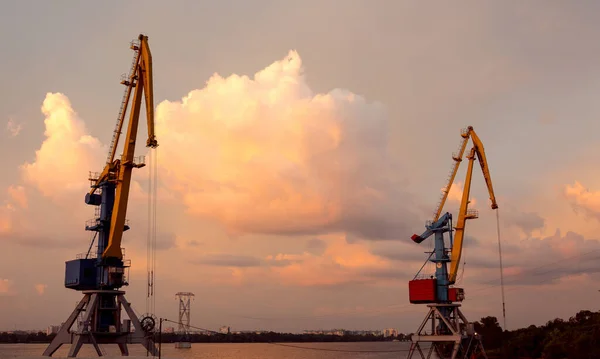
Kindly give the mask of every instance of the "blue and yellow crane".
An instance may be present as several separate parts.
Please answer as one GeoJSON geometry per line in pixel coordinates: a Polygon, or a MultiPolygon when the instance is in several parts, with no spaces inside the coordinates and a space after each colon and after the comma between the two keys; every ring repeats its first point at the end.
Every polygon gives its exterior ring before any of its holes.
{"type": "Polygon", "coordinates": [[[474,330],[474,325],[468,321],[459,308],[465,297],[464,290],[453,286],[456,282],[464,243],[466,220],[478,218],[478,211],[469,209],[472,174],[475,158],[479,161],[489,193],[492,209],[498,209],[483,144],[471,126],[461,132],[462,140],[458,152],[453,155],[454,162],[447,182],[432,220],[426,222],[426,231],[420,235],[415,234],[410,238],[417,243],[421,243],[430,236],[434,235],[434,249],[429,256],[413,280],[409,281],[409,302],[417,304],[427,304],[429,311],[423,322],[411,337],[412,342],[408,357],[411,359],[416,352],[422,358],[429,357],[435,352],[439,358],[469,358],[487,358],[480,337],[474,330]],[[463,157],[469,139],[472,139],[473,146],[466,157],[469,161],[457,221],[453,228],[452,214],[448,212],[442,214],[443,208],[463,157]],[[428,278],[418,277],[428,261],[435,263],[435,275],[428,278]],[[429,355],[424,354],[421,343],[429,343],[429,355]],[[449,247],[445,241],[444,233],[448,233],[449,247]]]}
{"type": "Polygon", "coordinates": [[[468,209],[474,161],[476,156],[480,164],[490,197],[492,210],[498,208],[492,184],[491,177],[483,144],[471,126],[461,132],[462,141],[458,152],[453,155],[454,164],[438,205],[432,220],[427,222],[425,232],[420,235],[414,234],[411,238],[415,243],[420,243],[434,234],[434,250],[427,260],[436,264],[435,278],[425,279],[417,279],[421,270],[409,284],[410,303],[449,303],[464,300],[464,291],[460,288],[450,288],[456,282],[464,241],[466,221],[470,219],[478,218],[478,211],[468,209]],[[469,161],[456,226],[452,228],[452,214],[448,212],[441,214],[461,162],[469,139],[472,139],[473,146],[466,157],[469,161]],[[446,247],[443,233],[449,233],[450,247],[446,247]],[[449,262],[451,270],[446,269],[449,262]],[[453,236],[453,229],[456,231],[453,236]]]}
{"type": "Polygon", "coordinates": [[[86,223],[86,230],[94,232],[88,251],[75,259],[66,262],[64,286],[67,288],[83,292],[84,296],[46,349],[43,355],[50,356],[63,344],[71,344],[68,356],[75,357],[83,344],[92,344],[99,355],[103,354],[100,344],[117,344],[124,355],[128,355],[128,344],[136,343],[144,345],[150,354],[155,355],[157,350],[151,335],[155,327],[155,319],[151,314],[138,319],[120,288],[128,285],[126,270],[130,265],[130,261],[125,259],[121,245],[124,232],[130,228],[126,220],[127,209],[133,169],[145,166],[142,156],[134,157],[142,100],[145,96],[146,115],[148,134],[146,146],[154,149],[159,145],[155,136],[152,61],[147,35],[140,34],[137,40],[131,43],[131,48],[134,52],[129,75],[121,81],[125,89],[106,163],[102,172],[98,174],[90,174],[91,190],[85,196],[85,203],[95,207],[95,218],[86,223]],[[132,93],[133,97],[121,158],[115,158],[118,144],[132,93]],[[121,321],[121,309],[126,311],[129,319],[121,321]],[[76,330],[70,329],[77,320],[80,328],[76,330]],[[97,250],[92,251],[95,241],[97,250]],[[135,330],[131,331],[131,324],[135,330]]]}
{"type": "Polygon", "coordinates": [[[85,195],[85,204],[99,207],[98,216],[86,225],[86,230],[97,232],[97,243],[96,258],[89,258],[89,250],[86,258],[67,261],[65,287],[77,290],[102,289],[117,289],[127,284],[124,271],[128,264],[123,258],[121,244],[124,231],[129,229],[126,219],[127,208],[133,168],[140,168],[146,165],[134,156],[142,97],[142,92],[145,97],[148,136],[146,147],[154,148],[158,146],[154,130],[154,112],[152,66],[152,58],[146,36],[139,36],[139,45],[131,45],[136,52],[130,77],[121,82],[126,88],[124,97],[114,133],[105,167],[99,175],[90,175],[91,191],[85,195]],[[124,143],[123,153],[120,159],[115,156],[129,101],[133,90],[133,102],[124,143]]]}

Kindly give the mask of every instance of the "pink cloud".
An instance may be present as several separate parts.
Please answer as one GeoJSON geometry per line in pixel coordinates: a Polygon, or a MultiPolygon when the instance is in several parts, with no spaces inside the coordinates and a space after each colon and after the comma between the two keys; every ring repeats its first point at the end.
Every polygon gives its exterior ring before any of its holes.
{"type": "Polygon", "coordinates": [[[376,275],[386,270],[393,269],[389,260],[373,255],[369,250],[368,243],[362,242],[348,243],[344,235],[330,235],[322,239],[328,244],[321,256],[305,252],[299,255],[289,255],[279,254],[275,260],[286,261],[286,265],[271,267],[271,271],[276,275],[281,283],[285,285],[312,286],[328,286],[360,282],[366,282],[374,280],[376,275]]]}
{"type": "Polygon", "coordinates": [[[180,195],[191,215],[218,221],[231,232],[292,234],[349,231],[369,238],[394,236],[405,221],[414,217],[398,203],[407,203],[409,197],[395,186],[395,163],[387,153],[387,137],[388,119],[384,108],[350,92],[337,89],[325,94],[314,94],[304,79],[301,59],[297,52],[291,50],[287,56],[258,72],[252,77],[234,75],[224,78],[215,74],[202,89],[192,91],[179,102],[161,102],[156,109],[157,133],[163,146],[159,151],[164,183],[169,190],[180,195]],[[398,215],[392,211],[402,211],[404,215],[398,215]]]}
{"type": "Polygon", "coordinates": [[[7,190],[10,198],[17,204],[22,208],[27,208],[28,206],[28,202],[27,197],[24,186],[9,186],[8,190],[7,190]]]}
{"type": "Polygon", "coordinates": [[[600,191],[591,191],[583,186],[580,182],[576,181],[573,185],[565,185],[563,193],[575,211],[583,214],[588,217],[600,220],[600,191]]]}
{"type": "MultiPolygon", "coordinates": [[[[460,181],[454,181],[456,182],[452,183],[451,187],[448,193],[448,200],[456,203],[460,203],[462,201],[462,197],[463,193],[464,183],[460,181]]],[[[469,208],[474,209],[477,203],[477,202],[476,198],[471,195],[469,206],[469,208]]],[[[444,188],[442,188],[443,192],[444,188]]]]}
{"type": "Polygon", "coordinates": [[[45,284],[37,284],[34,286],[36,291],[38,294],[39,295],[43,295],[48,286],[45,284]]]}
{"type": "Polygon", "coordinates": [[[15,137],[19,135],[23,127],[23,125],[19,123],[17,123],[14,119],[10,118],[7,123],[6,128],[7,132],[9,133],[11,137],[15,137]]]}
{"type": "Polygon", "coordinates": [[[0,278],[0,296],[3,295],[12,295],[16,294],[16,293],[13,280],[8,279],[4,278],[0,278]]]}
{"type": "Polygon", "coordinates": [[[21,166],[24,181],[38,189],[45,196],[57,199],[62,197],[67,192],[72,194],[85,193],[89,186],[87,180],[89,171],[100,171],[105,149],[97,138],[90,135],[84,123],[77,115],[71,106],[69,99],[61,93],[48,93],[41,108],[45,118],[45,134],[46,138],[35,154],[35,161],[21,166]]]}

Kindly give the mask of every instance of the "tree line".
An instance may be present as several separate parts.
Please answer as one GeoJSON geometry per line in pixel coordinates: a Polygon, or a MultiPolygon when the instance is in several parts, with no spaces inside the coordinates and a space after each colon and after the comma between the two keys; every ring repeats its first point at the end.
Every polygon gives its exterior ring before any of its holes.
{"type": "MultiPolygon", "coordinates": [[[[532,325],[528,327],[510,331],[503,331],[496,317],[488,316],[474,323],[476,332],[481,335],[484,347],[490,359],[585,359],[600,358],[600,312],[594,312],[587,310],[583,310],[566,320],[558,318],[539,326],[532,325]]],[[[301,334],[266,332],[261,333],[221,334],[210,335],[191,333],[186,339],[195,343],[255,343],[278,342],[349,342],[403,340],[410,340],[411,334],[400,334],[396,337],[387,337],[371,335],[358,335],[346,334],[341,336],[335,335],[301,334]]],[[[54,338],[55,334],[47,335],[43,332],[33,333],[16,333],[0,332],[0,343],[48,343],[54,338]]],[[[163,333],[155,338],[165,343],[172,343],[182,339],[177,333],[163,333]]]]}
{"type": "Polygon", "coordinates": [[[514,359],[589,359],[600,358],[600,312],[594,312],[587,310],[583,310],[566,320],[558,318],[550,321],[543,325],[539,326],[532,325],[528,327],[510,331],[503,331],[500,326],[496,317],[488,316],[475,323],[475,329],[482,337],[482,341],[489,358],[514,359]]]}
{"type": "MultiPolygon", "coordinates": [[[[339,335],[317,334],[300,334],[269,332],[262,332],[258,333],[237,333],[226,334],[216,333],[211,335],[195,333],[188,334],[184,339],[177,333],[164,333],[160,334],[156,333],[154,336],[156,342],[160,341],[164,343],[172,343],[183,340],[194,343],[257,343],[280,342],[359,342],[390,341],[394,339],[404,340],[408,340],[408,337],[402,334],[396,337],[387,337],[371,335],[357,335],[349,334],[339,335]]],[[[19,333],[0,332],[0,343],[50,343],[56,334],[47,335],[45,332],[29,333],[17,332],[19,333]]]]}

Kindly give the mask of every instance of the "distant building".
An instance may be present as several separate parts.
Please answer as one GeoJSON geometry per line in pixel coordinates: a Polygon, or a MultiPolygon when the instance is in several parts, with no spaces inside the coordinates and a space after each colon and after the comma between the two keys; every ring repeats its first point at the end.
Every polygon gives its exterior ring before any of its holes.
{"type": "Polygon", "coordinates": [[[57,334],[60,329],[60,325],[50,325],[46,330],[46,335],[57,334]]]}
{"type": "Polygon", "coordinates": [[[174,333],[175,331],[176,330],[172,327],[169,327],[165,328],[163,332],[166,333],[174,333]]]}
{"type": "Polygon", "coordinates": [[[222,326],[219,331],[220,333],[225,334],[229,334],[231,333],[230,328],[229,326],[222,326]]]}
{"type": "Polygon", "coordinates": [[[393,328],[383,329],[383,336],[386,337],[398,336],[398,330],[393,328]]]}
{"type": "MultiPolygon", "coordinates": [[[[338,336],[351,335],[366,336],[370,335],[375,336],[380,336],[384,335],[382,331],[378,330],[356,330],[334,329],[329,330],[304,330],[304,334],[315,335],[334,335],[338,336]]],[[[392,331],[398,332],[394,329],[388,329],[392,331]]],[[[391,334],[396,335],[398,334],[391,334]]]]}

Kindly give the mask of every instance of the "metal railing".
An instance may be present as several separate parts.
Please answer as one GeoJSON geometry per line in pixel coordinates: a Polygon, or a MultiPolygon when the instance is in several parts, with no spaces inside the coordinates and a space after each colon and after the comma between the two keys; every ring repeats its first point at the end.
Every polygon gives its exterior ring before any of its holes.
{"type": "Polygon", "coordinates": [[[466,215],[467,218],[478,218],[479,216],[479,211],[476,209],[468,209],[466,215]]]}
{"type": "MultiPolygon", "coordinates": [[[[98,246],[96,244],[92,249],[89,254],[89,256],[87,252],[84,252],[76,254],[76,259],[85,259],[87,255],[88,260],[89,259],[94,259],[98,258],[97,254],[98,250],[98,246]]],[[[126,254],[124,246],[123,248],[122,246],[121,251],[122,251],[124,267],[130,267],[131,265],[131,259],[126,259],[126,254]]]]}
{"type": "Polygon", "coordinates": [[[86,230],[89,228],[93,228],[101,225],[101,222],[99,218],[92,218],[94,219],[90,219],[85,222],[85,226],[86,230]]]}
{"type": "Polygon", "coordinates": [[[133,160],[134,165],[137,166],[141,166],[146,164],[145,159],[146,156],[145,155],[141,155],[139,156],[135,156],[133,160]]]}
{"type": "Polygon", "coordinates": [[[435,278],[435,275],[431,274],[419,274],[412,279],[414,280],[418,280],[431,279],[431,277],[435,278]]]}

